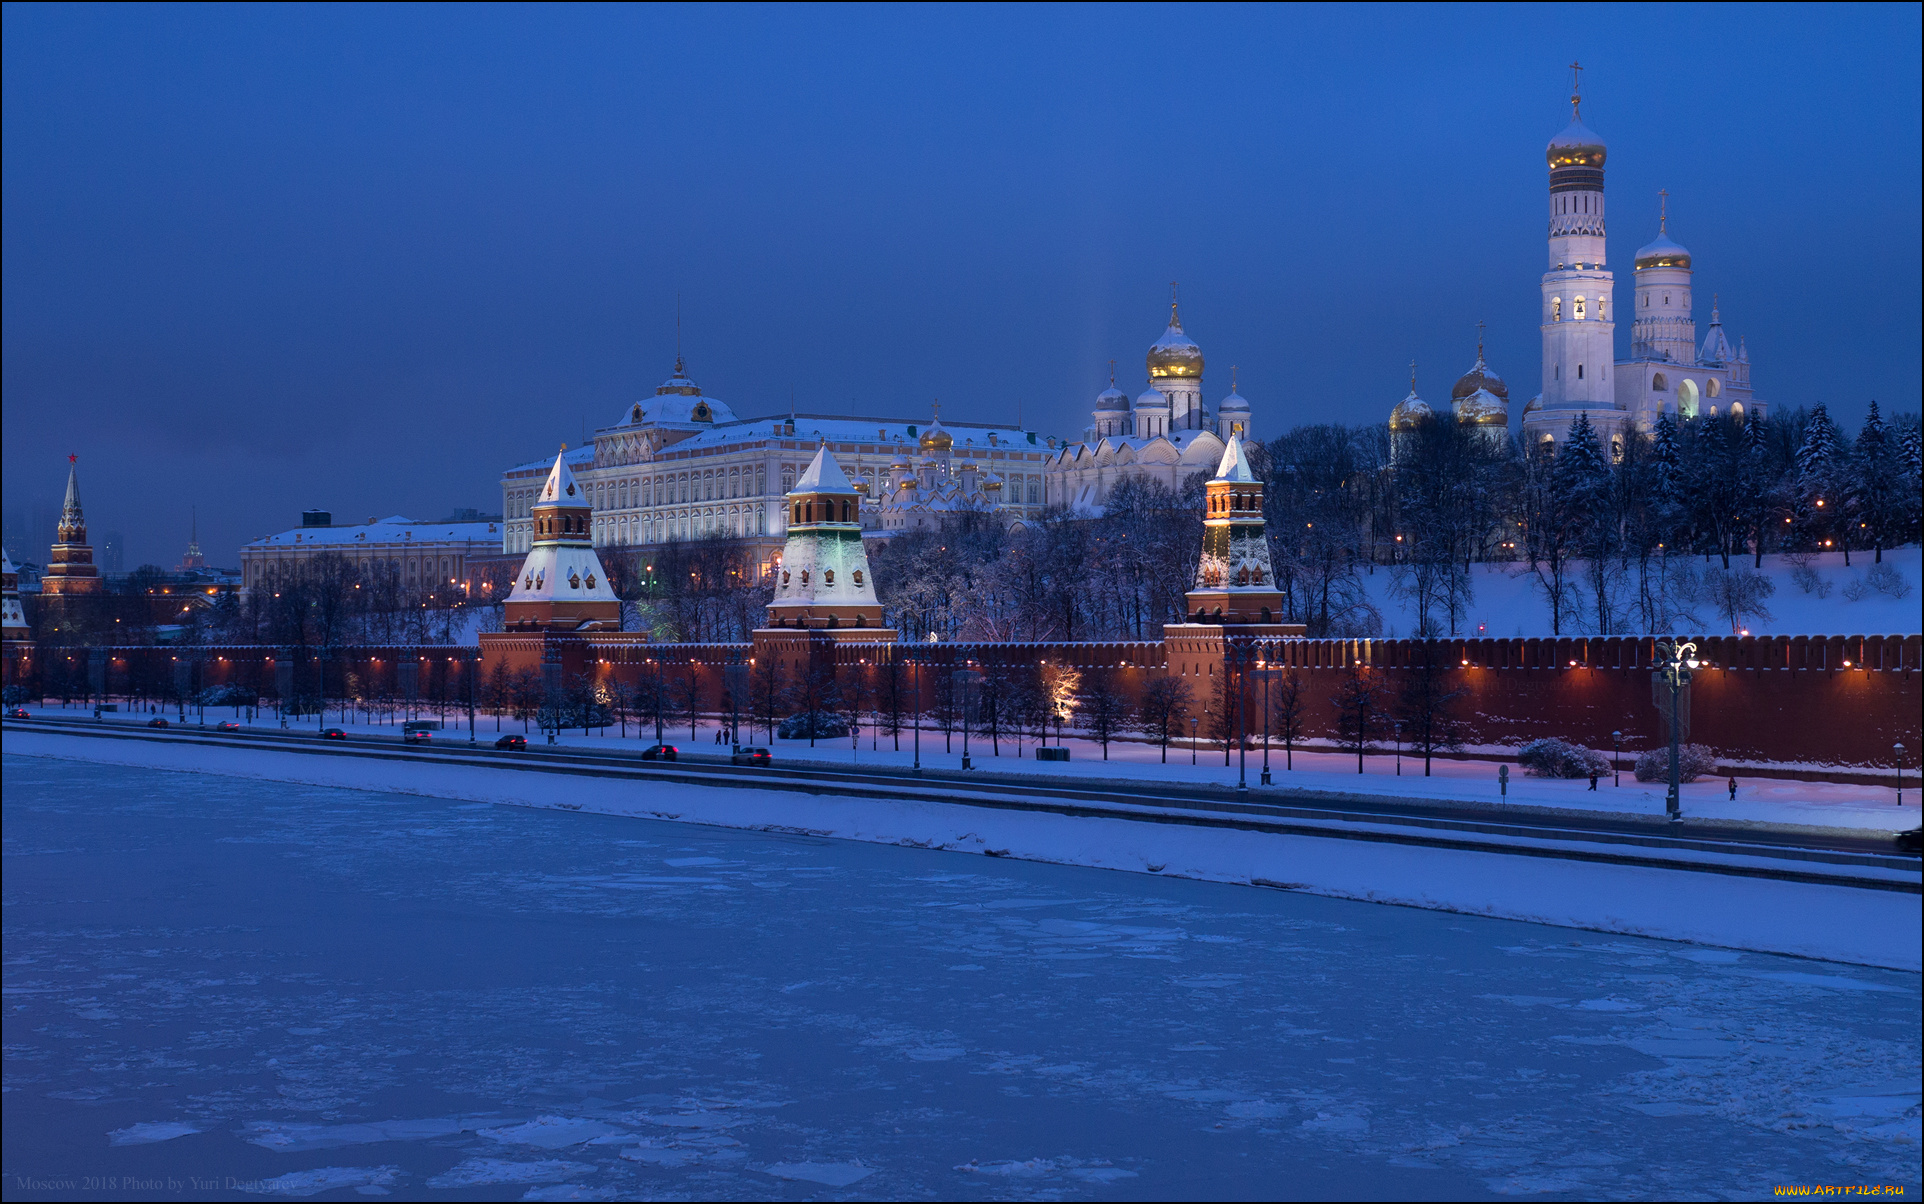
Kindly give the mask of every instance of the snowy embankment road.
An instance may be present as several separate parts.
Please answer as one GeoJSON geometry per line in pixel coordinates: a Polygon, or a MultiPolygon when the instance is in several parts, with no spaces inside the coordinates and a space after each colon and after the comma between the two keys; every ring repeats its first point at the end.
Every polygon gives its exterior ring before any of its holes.
{"type": "Polygon", "coordinates": [[[1286,831],[1249,814],[1115,806],[1110,813],[934,800],[899,782],[893,796],[734,786],[724,789],[661,775],[519,763],[519,773],[447,753],[423,756],[390,749],[223,747],[204,738],[113,738],[9,727],[6,752],[477,801],[831,837],[1224,882],[1248,883],[1326,895],[1911,970],[1924,963],[1924,905],[1916,869],[1865,856],[1786,860],[1787,849],[1675,850],[1641,843],[1631,852],[1600,853],[1597,845],[1551,835],[1441,837],[1383,823],[1344,822],[1317,829],[1295,820],[1286,831]]]}

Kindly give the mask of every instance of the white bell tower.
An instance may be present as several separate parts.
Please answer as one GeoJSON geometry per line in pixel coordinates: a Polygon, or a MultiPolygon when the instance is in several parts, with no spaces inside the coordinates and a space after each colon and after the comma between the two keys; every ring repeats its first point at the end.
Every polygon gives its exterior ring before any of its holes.
{"type": "Polygon", "coordinates": [[[1549,200],[1548,269],[1542,279],[1542,406],[1525,415],[1525,438],[1532,443],[1547,436],[1560,439],[1579,412],[1585,412],[1605,438],[1620,427],[1612,377],[1614,354],[1613,276],[1606,266],[1604,190],[1605,144],[1580,122],[1580,93],[1573,84],[1571,124],[1548,144],[1549,200]]]}

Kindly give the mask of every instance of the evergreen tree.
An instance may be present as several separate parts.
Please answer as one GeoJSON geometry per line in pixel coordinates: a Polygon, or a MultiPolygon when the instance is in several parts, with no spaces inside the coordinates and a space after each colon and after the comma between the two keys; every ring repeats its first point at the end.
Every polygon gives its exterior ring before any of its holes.
{"type": "Polygon", "coordinates": [[[1791,529],[1801,545],[1820,549],[1833,526],[1831,520],[1835,505],[1835,478],[1840,459],[1841,440],[1824,404],[1818,404],[1806,419],[1804,437],[1796,451],[1794,462],[1793,501],[1796,511],[1791,529]]]}
{"type": "Polygon", "coordinates": [[[1916,417],[1912,415],[1904,424],[1898,440],[1897,462],[1901,503],[1899,510],[1900,530],[1892,542],[1913,542],[1919,540],[1924,524],[1924,444],[1916,417]]]}
{"type": "Polygon", "coordinates": [[[1846,537],[1846,553],[1851,542],[1871,546],[1879,563],[1893,531],[1901,527],[1901,503],[1889,433],[1882,419],[1877,402],[1872,399],[1867,417],[1856,441],[1846,475],[1843,519],[1846,537]]]}

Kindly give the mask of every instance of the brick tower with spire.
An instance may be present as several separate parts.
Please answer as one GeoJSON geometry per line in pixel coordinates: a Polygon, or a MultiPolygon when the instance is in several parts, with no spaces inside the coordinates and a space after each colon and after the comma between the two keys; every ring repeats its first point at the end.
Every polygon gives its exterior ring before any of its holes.
{"type": "Polygon", "coordinates": [[[49,562],[42,577],[42,593],[49,596],[73,596],[99,593],[103,584],[93,558],[93,551],[87,540],[87,528],[77,483],[77,456],[69,455],[70,473],[55,543],[51,546],[49,562]]]}

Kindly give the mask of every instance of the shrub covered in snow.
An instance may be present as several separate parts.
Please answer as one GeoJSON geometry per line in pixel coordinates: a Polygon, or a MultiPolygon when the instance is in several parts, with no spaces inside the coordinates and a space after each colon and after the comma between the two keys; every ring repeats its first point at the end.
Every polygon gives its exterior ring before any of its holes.
{"type": "Polygon", "coordinates": [[[1870,589],[1886,594],[1895,599],[1901,600],[1909,595],[1911,588],[1895,565],[1887,562],[1881,562],[1873,565],[1866,573],[1865,582],[1870,589]]]}
{"type": "Polygon", "coordinates": [[[1531,776],[1563,778],[1586,778],[1592,773],[1601,775],[1609,772],[1609,760],[1598,752],[1557,739],[1547,738],[1529,742],[1518,750],[1517,761],[1531,776]]]}
{"type": "MultiPolygon", "coordinates": [[[[1694,744],[1681,744],[1679,749],[1680,780],[1686,783],[1716,773],[1716,758],[1714,752],[1706,746],[1694,744]]],[[[1642,782],[1667,782],[1669,774],[1669,749],[1665,746],[1643,752],[1638,756],[1634,770],[1635,779],[1642,782]]]]}
{"type": "Polygon", "coordinates": [[[850,730],[848,722],[843,717],[829,712],[817,711],[804,711],[791,716],[781,722],[776,730],[782,739],[830,739],[848,736],[850,730]]]}

